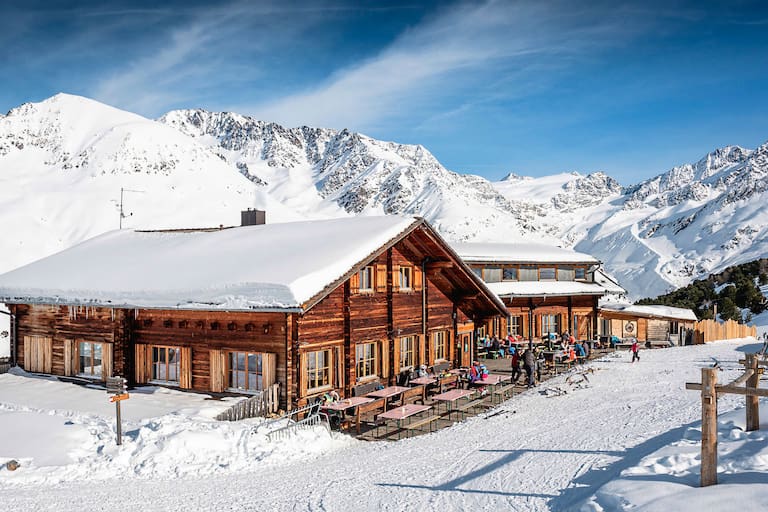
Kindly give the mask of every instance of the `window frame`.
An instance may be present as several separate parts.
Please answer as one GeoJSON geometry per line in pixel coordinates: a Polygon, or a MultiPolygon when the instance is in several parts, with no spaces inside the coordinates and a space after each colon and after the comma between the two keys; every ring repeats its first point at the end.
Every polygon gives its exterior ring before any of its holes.
{"type": "Polygon", "coordinates": [[[433,332],[432,336],[434,356],[434,359],[436,362],[441,361],[448,361],[448,332],[443,330],[444,331],[439,331],[433,332]]]}
{"type": "Polygon", "coordinates": [[[538,272],[539,277],[539,281],[557,281],[557,266],[547,266],[545,267],[539,267],[538,272]],[[544,270],[548,273],[551,271],[553,277],[543,277],[544,270]]]}
{"type": "Polygon", "coordinates": [[[356,379],[359,381],[372,380],[378,378],[379,352],[379,344],[376,342],[364,342],[355,344],[355,363],[356,379]],[[370,372],[362,376],[361,366],[370,365],[370,372]],[[371,350],[370,357],[366,357],[370,354],[364,353],[361,358],[360,350],[370,346],[371,350]]]}
{"type": "Polygon", "coordinates": [[[413,268],[410,266],[399,266],[398,278],[399,288],[401,290],[410,291],[414,289],[413,282],[413,268]],[[407,281],[407,284],[404,284],[404,281],[407,281]],[[405,275],[408,278],[404,279],[405,275]]]}
{"type": "Polygon", "coordinates": [[[181,374],[182,370],[181,365],[181,346],[163,345],[159,345],[151,344],[150,347],[150,373],[148,382],[162,385],[179,386],[181,385],[181,374]],[[171,363],[168,360],[168,350],[174,350],[177,355],[177,359],[174,365],[176,373],[176,379],[172,380],[157,378],[155,376],[156,363],[155,358],[155,349],[161,349],[165,351],[166,360],[165,367],[166,375],[170,374],[171,363]]]}
{"type": "Polygon", "coordinates": [[[543,336],[548,333],[558,334],[560,329],[559,322],[559,315],[555,314],[541,314],[541,335],[543,336]],[[553,329],[546,328],[551,322],[553,329]]]}
{"type": "Polygon", "coordinates": [[[520,315],[510,315],[508,323],[508,335],[518,336],[522,336],[522,320],[521,322],[522,316],[520,315]]]}
{"type": "Polygon", "coordinates": [[[504,266],[502,270],[502,281],[519,281],[519,271],[518,267],[514,266],[504,266]],[[514,278],[508,278],[506,275],[508,271],[513,272],[514,274],[514,278]]]}
{"type": "Polygon", "coordinates": [[[415,368],[417,355],[416,353],[417,337],[412,335],[413,336],[404,336],[399,338],[399,365],[401,370],[409,368],[415,368]],[[410,353],[410,364],[407,364],[407,357],[410,353]],[[410,350],[405,350],[406,345],[410,344],[410,350]]]}
{"type": "Polygon", "coordinates": [[[306,355],[307,366],[305,370],[307,381],[307,393],[310,394],[333,388],[334,368],[333,349],[328,348],[307,352],[306,355]],[[317,355],[322,353],[327,354],[325,364],[325,366],[317,366],[317,355]],[[323,382],[318,385],[319,380],[317,376],[323,370],[327,370],[327,383],[323,382]],[[315,367],[312,369],[311,361],[314,356],[315,360],[315,367]],[[312,377],[314,372],[315,378],[312,377]]]}
{"type": "Polygon", "coordinates": [[[372,265],[367,265],[359,271],[359,293],[373,293],[375,289],[375,267],[372,265]],[[368,276],[366,280],[366,275],[368,276]]]}
{"type": "Polygon", "coordinates": [[[76,376],[100,380],[104,378],[104,350],[103,343],[83,340],[77,340],[77,362],[78,366],[76,376]],[[90,361],[92,369],[95,368],[94,363],[95,346],[98,345],[101,353],[100,362],[100,372],[97,374],[92,371],[90,373],[84,372],[82,367],[83,349],[82,351],[83,345],[90,345],[91,353],[90,361]]]}
{"type": "Polygon", "coordinates": [[[584,267],[575,267],[573,268],[574,272],[574,280],[577,281],[586,281],[587,279],[587,275],[586,268],[584,267]],[[579,276],[580,272],[583,275],[579,276]]]}
{"type": "Polygon", "coordinates": [[[251,352],[236,350],[227,350],[226,362],[227,390],[240,393],[252,393],[259,392],[264,390],[264,378],[265,360],[264,353],[260,352],[251,352]],[[233,386],[233,375],[235,372],[232,367],[232,355],[241,354],[245,355],[245,375],[244,379],[246,387],[233,386]],[[256,371],[254,374],[256,381],[256,389],[249,388],[248,385],[250,375],[248,357],[252,355],[257,356],[257,362],[256,371]]]}

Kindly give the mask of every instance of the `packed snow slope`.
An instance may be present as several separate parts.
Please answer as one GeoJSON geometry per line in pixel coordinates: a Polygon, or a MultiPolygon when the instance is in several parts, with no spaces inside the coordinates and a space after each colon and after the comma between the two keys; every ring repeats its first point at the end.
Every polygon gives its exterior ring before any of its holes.
{"type": "Polygon", "coordinates": [[[268,222],[376,214],[422,215],[450,241],[498,242],[531,241],[567,246],[599,258],[633,298],[657,295],[733,265],[767,255],[768,145],[752,150],[729,146],[710,153],[694,164],[684,164],[644,182],[624,187],[602,171],[590,174],[568,173],[533,179],[512,174],[494,184],[478,176],[449,171],[423,146],[381,141],[351,131],[309,127],[287,128],[238,114],[192,110],[171,111],[155,122],[81,97],[60,94],[42,102],[23,105],[0,117],[0,218],[8,228],[0,241],[0,273],[117,227],[120,189],[125,187],[123,225],[134,229],[236,225],[240,208],[256,207],[268,210],[268,222]]]}
{"type": "Polygon", "coordinates": [[[712,489],[698,490],[700,425],[700,394],[684,390],[684,382],[700,380],[700,369],[717,358],[723,370],[717,378],[729,382],[740,372],[737,360],[760,346],[753,338],[695,346],[641,351],[641,362],[631,364],[629,352],[619,352],[589,363],[590,373],[565,373],[505,402],[493,410],[434,433],[395,442],[361,442],[339,433],[331,437],[321,428],[280,442],[267,442],[263,427],[250,434],[256,422],[216,422],[210,418],[227,404],[203,400],[204,396],[142,387],[124,404],[126,444],[115,447],[111,410],[104,392],[19,373],[0,376],[0,463],[14,457],[23,465],[15,471],[0,470],[0,500],[11,510],[116,510],[315,510],[566,511],[669,510],[699,512],[701,504],[717,498],[718,510],[755,510],[754,503],[768,503],[764,474],[768,469],[768,438],[764,430],[747,434],[740,428],[744,415],[742,398],[730,394],[719,399],[722,485],[712,489]]]}

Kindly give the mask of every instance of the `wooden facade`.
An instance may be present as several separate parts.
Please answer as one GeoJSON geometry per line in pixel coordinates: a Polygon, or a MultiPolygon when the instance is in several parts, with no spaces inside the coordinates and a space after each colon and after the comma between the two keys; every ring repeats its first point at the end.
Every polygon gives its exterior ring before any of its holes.
{"type": "Polygon", "coordinates": [[[512,297],[504,298],[509,313],[508,324],[510,333],[521,336],[526,339],[540,339],[549,333],[558,334],[567,331],[582,340],[591,339],[597,331],[598,309],[598,297],[591,295],[583,296],[576,295],[572,296],[548,297],[512,297]]]}
{"type": "Polygon", "coordinates": [[[354,385],[374,379],[393,384],[399,372],[407,368],[444,361],[456,366],[470,363],[474,325],[505,316],[503,304],[489,292],[434,231],[422,222],[354,267],[342,278],[326,287],[299,310],[270,312],[94,307],[17,303],[10,304],[17,364],[30,371],[97,380],[114,375],[126,376],[132,385],[151,383],[204,392],[250,392],[278,383],[282,408],[303,404],[308,399],[335,389],[341,396],[349,396],[354,385]]]}
{"type": "Polygon", "coordinates": [[[654,341],[671,341],[676,344],[684,344],[688,333],[694,329],[695,321],[676,318],[667,318],[660,316],[646,316],[630,312],[615,311],[608,309],[600,309],[600,316],[601,321],[600,336],[605,337],[616,336],[620,338],[636,338],[639,342],[654,341]]]}

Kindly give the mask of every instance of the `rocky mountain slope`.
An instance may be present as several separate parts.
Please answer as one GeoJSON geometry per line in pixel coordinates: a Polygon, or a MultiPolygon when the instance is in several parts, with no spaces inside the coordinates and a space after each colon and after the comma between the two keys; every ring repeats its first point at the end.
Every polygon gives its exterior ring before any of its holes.
{"type": "Polygon", "coordinates": [[[38,104],[25,104],[0,117],[0,215],[8,229],[0,241],[0,271],[4,271],[118,226],[120,189],[124,187],[125,226],[143,228],[236,225],[240,208],[256,207],[268,210],[268,221],[374,214],[410,214],[424,216],[451,241],[498,241],[533,240],[565,245],[598,256],[634,297],[657,295],[711,272],[766,255],[766,185],[768,178],[768,145],[752,151],[733,146],[714,151],[695,164],[682,165],[646,181],[623,188],[606,173],[567,173],[539,178],[510,175],[495,184],[480,177],[448,171],[425,147],[381,141],[350,131],[303,127],[290,129],[237,114],[188,110],[172,111],[155,122],[84,98],[60,94],[38,104]]]}

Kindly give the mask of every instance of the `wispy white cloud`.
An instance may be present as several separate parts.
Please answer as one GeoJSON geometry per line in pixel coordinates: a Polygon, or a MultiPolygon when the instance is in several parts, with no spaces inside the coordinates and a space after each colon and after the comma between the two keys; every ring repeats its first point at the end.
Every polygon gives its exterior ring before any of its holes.
{"type": "Polygon", "coordinates": [[[395,119],[441,116],[440,108],[450,111],[475,101],[484,101],[485,96],[507,97],[519,95],[537,68],[571,65],[585,54],[620,40],[629,34],[619,8],[600,12],[595,9],[575,9],[567,3],[490,1],[480,4],[461,4],[436,15],[402,34],[389,46],[367,60],[335,72],[322,84],[275,100],[253,105],[237,105],[232,109],[249,112],[260,118],[292,125],[304,124],[366,130],[395,119]],[[524,70],[526,79],[514,81],[500,79],[505,76],[518,77],[524,70]],[[461,96],[459,102],[443,101],[452,96],[461,96]]]}

